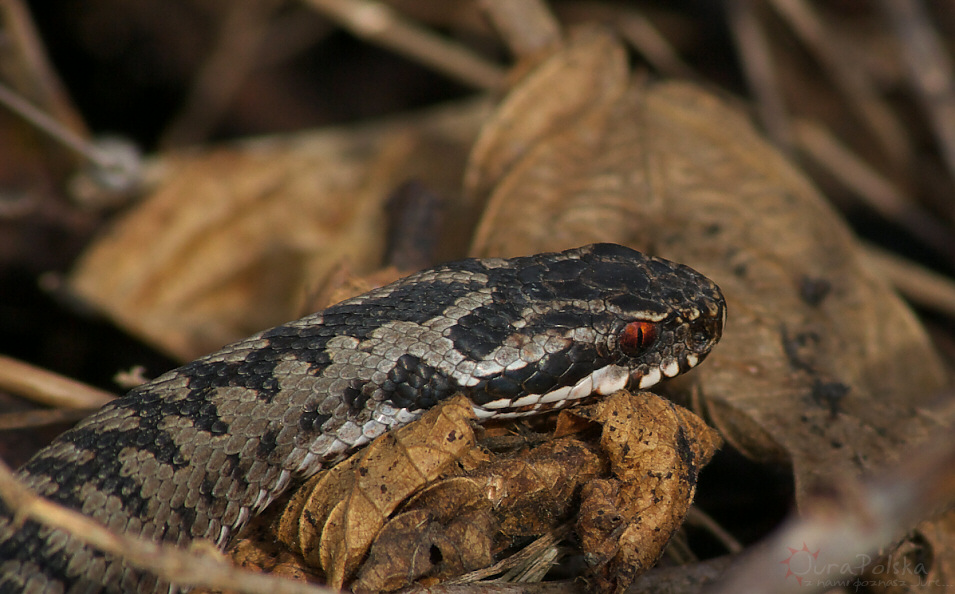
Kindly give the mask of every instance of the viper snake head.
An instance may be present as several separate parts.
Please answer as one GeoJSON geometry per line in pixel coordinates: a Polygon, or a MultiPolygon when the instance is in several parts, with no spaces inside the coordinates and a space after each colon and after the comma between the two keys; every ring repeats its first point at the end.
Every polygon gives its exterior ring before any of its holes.
{"type": "Polygon", "coordinates": [[[500,349],[488,357],[501,365],[478,384],[472,395],[479,417],[510,417],[539,413],[596,395],[607,395],[624,388],[647,389],[665,378],[676,377],[702,362],[720,338],[726,315],[726,304],[719,287],[712,281],[689,267],[612,244],[595,244],[555,254],[545,254],[510,261],[518,263],[518,276],[525,282],[510,302],[523,302],[521,318],[500,349]]]}

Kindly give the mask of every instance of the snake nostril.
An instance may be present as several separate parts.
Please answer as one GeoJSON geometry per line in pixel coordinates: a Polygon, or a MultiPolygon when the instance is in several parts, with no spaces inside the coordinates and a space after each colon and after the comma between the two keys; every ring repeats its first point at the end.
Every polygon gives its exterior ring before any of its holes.
{"type": "Polygon", "coordinates": [[[716,340],[720,337],[721,331],[721,321],[717,318],[702,318],[693,322],[690,327],[687,345],[692,349],[699,351],[707,351],[716,340]]]}

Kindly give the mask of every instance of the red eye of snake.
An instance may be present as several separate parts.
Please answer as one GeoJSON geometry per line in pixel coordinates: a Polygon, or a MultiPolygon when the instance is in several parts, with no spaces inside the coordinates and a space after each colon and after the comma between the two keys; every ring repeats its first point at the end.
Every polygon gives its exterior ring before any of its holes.
{"type": "Polygon", "coordinates": [[[657,338],[658,334],[656,324],[644,321],[635,321],[627,324],[621,332],[619,336],[619,343],[620,347],[624,353],[630,356],[637,356],[653,345],[657,338]]]}

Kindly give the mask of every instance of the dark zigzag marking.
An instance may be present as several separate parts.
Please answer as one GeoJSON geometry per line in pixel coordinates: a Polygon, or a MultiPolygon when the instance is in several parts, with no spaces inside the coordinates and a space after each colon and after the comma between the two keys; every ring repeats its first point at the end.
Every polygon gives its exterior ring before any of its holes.
{"type": "MultiPolygon", "coordinates": [[[[43,560],[43,576],[66,583],[73,578],[65,571],[70,559],[62,555],[48,555],[44,552],[47,547],[46,539],[41,540],[39,536],[41,525],[33,520],[27,520],[20,529],[12,533],[9,538],[0,541],[0,561],[10,561],[31,562],[35,560],[43,560]]],[[[14,593],[20,591],[2,580],[5,576],[0,576],[0,594],[14,593]]],[[[0,500],[0,512],[7,521],[12,522],[12,515],[7,507],[0,500]]],[[[17,576],[21,578],[27,578],[30,576],[17,576]]]]}
{"type": "MultiPolygon", "coordinates": [[[[78,427],[61,437],[78,450],[93,452],[93,459],[79,465],[74,460],[55,457],[39,457],[29,461],[23,469],[34,476],[48,476],[59,488],[48,496],[51,500],[73,508],[81,508],[80,490],[89,483],[105,494],[119,496],[127,517],[144,517],[149,501],[141,495],[142,484],[132,477],[124,477],[114,470],[121,467],[120,456],[125,448],[151,453],[158,462],[171,467],[174,472],[189,465],[190,460],[183,455],[173,436],[157,426],[174,416],[188,419],[196,429],[215,435],[225,435],[229,426],[220,419],[214,403],[204,400],[201,392],[193,390],[185,400],[170,401],[155,393],[135,391],[107,406],[134,411],[140,422],[136,430],[104,430],[94,423],[78,427]]],[[[193,507],[179,506],[170,509],[182,518],[182,533],[190,534],[197,515],[193,507]]],[[[216,500],[211,494],[199,492],[207,507],[214,507],[216,500]]],[[[172,540],[171,534],[178,539],[178,530],[168,531],[163,529],[163,540],[172,540]]],[[[249,485],[242,476],[233,476],[245,491],[249,485]]]]}
{"type": "MultiPolygon", "coordinates": [[[[73,547],[79,543],[73,539],[65,542],[71,554],[65,555],[63,548],[53,552],[49,552],[49,536],[40,538],[41,525],[33,520],[27,520],[18,530],[0,542],[0,561],[17,561],[25,563],[42,561],[42,576],[53,583],[57,582],[71,584],[70,592],[107,592],[119,594],[126,591],[121,584],[105,590],[100,582],[88,580],[83,574],[75,574],[68,571],[72,558],[73,547]]],[[[130,574],[127,579],[141,587],[147,582],[152,583],[156,580],[152,575],[129,568],[130,574]]],[[[4,579],[12,576],[0,576],[0,594],[13,594],[21,592],[19,587],[4,579]]],[[[92,560],[105,557],[114,558],[92,547],[82,547],[89,553],[92,560]]],[[[11,517],[10,510],[0,503],[0,512],[6,519],[11,517]]],[[[16,575],[27,580],[30,576],[16,575]]]]}
{"type": "Polygon", "coordinates": [[[418,285],[414,283],[394,289],[388,296],[377,299],[369,299],[359,304],[346,302],[333,306],[322,313],[322,323],[306,327],[293,324],[282,325],[265,332],[261,337],[269,342],[267,346],[249,350],[241,361],[213,361],[208,358],[198,360],[181,367],[179,375],[189,378],[189,390],[203,399],[212,389],[229,386],[239,386],[254,391],[260,400],[271,402],[281,389],[281,377],[276,376],[275,367],[290,353],[298,360],[308,363],[312,372],[319,371],[331,363],[327,348],[328,341],[337,336],[347,336],[365,339],[387,322],[400,321],[423,323],[439,315],[458,299],[480,288],[481,283],[475,281],[442,283],[442,291],[434,291],[435,284],[418,285]]]}
{"type": "Polygon", "coordinates": [[[502,344],[507,337],[516,331],[511,324],[521,317],[521,308],[512,301],[499,297],[496,293],[494,301],[490,304],[478,307],[469,314],[460,318],[455,325],[449,328],[447,336],[454,344],[454,349],[463,355],[475,361],[485,360],[491,352],[502,344]]]}
{"type": "Polygon", "coordinates": [[[323,312],[323,319],[326,326],[334,329],[335,334],[349,336],[361,339],[367,338],[377,329],[389,322],[403,321],[423,324],[439,316],[458,299],[473,293],[485,285],[475,280],[468,282],[441,282],[421,284],[412,283],[395,288],[389,295],[380,298],[364,299],[360,304],[347,301],[331,307],[323,312]]]}
{"type": "Polygon", "coordinates": [[[397,408],[404,408],[410,411],[428,409],[455,393],[456,389],[452,382],[444,373],[415,356],[407,354],[400,357],[393,368],[388,373],[387,378],[380,387],[385,397],[385,401],[397,408]]]}
{"type": "Polygon", "coordinates": [[[281,377],[276,375],[275,368],[289,353],[294,353],[297,360],[309,363],[311,370],[320,370],[332,362],[325,348],[329,340],[335,336],[335,329],[325,325],[317,325],[308,329],[286,325],[269,330],[262,338],[268,339],[268,346],[248,350],[242,361],[214,361],[209,358],[199,359],[180,368],[179,375],[188,378],[189,398],[205,399],[212,390],[222,387],[237,386],[254,391],[258,399],[270,403],[281,390],[281,377]]]}

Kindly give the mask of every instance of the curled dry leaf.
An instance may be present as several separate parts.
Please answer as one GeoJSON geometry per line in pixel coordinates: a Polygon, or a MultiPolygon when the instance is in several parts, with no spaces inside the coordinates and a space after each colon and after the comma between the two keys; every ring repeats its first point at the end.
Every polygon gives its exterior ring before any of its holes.
{"type": "Polygon", "coordinates": [[[354,274],[348,262],[342,262],[331,270],[326,278],[307,299],[302,310],[306,312],[323,310],[332,305],[390,283],[414,271],[402,271],[390,266],[376,270],[368,274],[359,276],[354,274]]]}
{"type": "Polygon", "coordinates": [[[909,534],[899,551],[892,552],[889,561],[885,566],[904,569],[894,573],[901,574],[906,581],[910,581],[914,575],[921,579],[921,584],[914,584],[908,591],[915,593],[926,591],[925,584],[938,585],[947,590],[947,585],[953,583],[952,577],[955,576],[955,560],[949,552],[955,549],[955,511],[950,510],[936,521],[925,521],[909,534]],[[897,559],[903,555],[909,557],[908,564],[904,565],[906,559],[897,559]]]}
{"type": "Polygon", "coordinates": [[[337,265],[346,259],[359,274],[376,268],[381,260],[385,223],[384,202],[394,188],[410,179],[418,179],[439,195],[449,199],[442,250],[460,252],[459,237],[467,237],[476,215],[472,207],[457,199],[465,156],[486,111],[485,105],[472,102],[381,123],[244,142],[200,153],[182,153],[162,156],[153,168],[156,189],[89,247],[70,276],[69,287],[79,297],[107,314],[121,326],[180,359],[188,360],[260,330],[299,317],[302,297],[337,265]]]}
{"type": "Polygon", "coordinates": [[[469,400],[458,397],[441,406],[426,412],[418,422],[382,436],[344,463],[314,478],[295,494],[280,521],[280,538],[312,564],[323,569],[329,586],[340,588],[357,567],[388,517],[406,497],[434,478],[474,445],[474,436],[469,423],[474,417],[469,400]]]}
{"type": "Polygon", "coordinates": [[[385,525],[372,547],[368,560],[363,564],[356,580],[351,586],[354,591],[390,591],[409,585],[422,578],[441,579],[457,575],[490,565],[493,561],[495,536],[498,532],[498,522],[479,482],[462,476],[440,479],[412,497],[402,508],[401,512],[385,525]]]}
{"type": "Polygon", "coordinates": [[[351,588],[356,593],[392,591],[411,584],[425,576],[435,581],[488,566],[493,562],[492,547],[497,524],[489,509],[451,516],[437,516],[426,508],[401,513],[388,522],[377,537],[369,555],[351,588]]]}
{"type": "Polygon", "coordinates": [[[602,425],[601,449],[609,458],[614,478],[589,482],[583,488],[578,530],[584,552],[589,554],[602,590],[624,591],[642,573],[651,568],[662,554],[671,537],[680,527],[694,497],[698,474],[722,443],[718,434],[693,413],[649,392],[619,392],[594,405],[583,408],[577,413],[602,425]]]}
{"type": "Polygon", "coordinates": [[[376,540],[369,558],[363,565],[353,589],[369,591],[391,590],[408,585],[423,578],[443,579],[492,565],[494,555],[523,537],[541,535],[554,529],[574,512],[577,494],[582,485],[606,471],[607,464],[594,447],[578,440],[566,438],[544,443],[538,447],[493,457],[462,475],[442,478],[411,498],[402,508],[402,512],[388,523],[376,540]]]}
{"type": "Polygon", "coordinates": [[[472,247],[474,256],[505,256],[559,249],[599,241],[617,242],[690,265],[717,281],[727,298],[729,317],[722,342],[702,367],[686,378],[699,386],[701,412],[719,428],[728,442],[756,460],[793,465],[798,502],[816,480],[871,470],[892,459],[907,444],[923,440],[937,421],[928,410],[945,379],[941,363],[916,319],[883,280],[864,267],[857,242],[835,212],[799,172],[759,136],[743,113],[711,94],[687,83],[648,83],[630,78],[611,57],[620,52],[610,35],[592,29],[574,36],[567,46],[535,70],[505,98],[497,113],[482,131],[476,147],[515,146],[502,166],[491,150],[475,150],[466,177],[471,200],[489,202],[472,247]],[[574,95],[567,109],[548,105],[543,114],[573,114],[528,126],[509,126],[543,104],[565,101],[568,88],[594,86],[590,103],[574,95]],[[571,66],[580,62],[592,66],[585,74],[571,66]]]}
{"type": "MultiPolygon", "coordinates": [[[[356,592],[390,591],[416,583],[431,583],[492,565],[498,554],[531,536],[546,534],[573,518],[584,491],[578,531],[605,584],[625,584],[654,563],[682,519],[693,498],[697,471],[708,461],[719,442],[717,435],[692,413],[649,393],[618,393],[600,404],[563,414],[603,426],[599,447],[572,435],[546,441],[535,447],[489,456],[470,440],[470,407],[462,397],[437,407],[417,422],[375,441],[368,449],[314,478],[293,495],[279,522],[279,539],[304,556],[308,565],[324,568],[328,584],[340,588],[357,568],[357,578],[349,586],[356,592]],[[601,496],[605,484],[614,494],[601,496]],[[618,518],[617,524],[607,525],[609,517],[618,518]]],[[[564,430],[576,423],[560,422],[564,430]]]]}
{"type": "Polygon", "coordinates": [[[513,92],[497,108],[484,125],[484,130],[474,144],[465,175],[465,185],[473,196],[485,197],[510,170],[534,149],[537,140],[601,113],[614,104],[627,89],[626,51],[611,37],[589,29],[582,35],[588,42],[571,45],[531,71],[521,83],[520,92],[513,92]],[[506,129],[508,134],[495,133],[506,129]]]}
{"type": "Polygon", "coordinates": [[[575,497],[581,486],[596,477],[606,473],[607,466],[604,458],[594,447],[575,439],[564,438],[545,443],[529,451],[503,457],[483,468],[469,474],[469,478],[483,487],[485,496],[492,504],[500,521],[500,531],[505,537],[513,539],[520,537],[544,534],[565,520],[574,509],[575,497]]]}
{"type": "MultiPolygon", "coordinates": [[[[234,564],[245,569],[256,570],[291,580],[317,582],[323,578],[320,574],[302,562],[300,557],[275,539],[275,535],[266,518],[258,516],[242,532],[242,537],[232,542],[225,552],[234,564]]],[[[189,592],[196,594],[205,594],[211,590],[194,589],[189,592]]]]}

